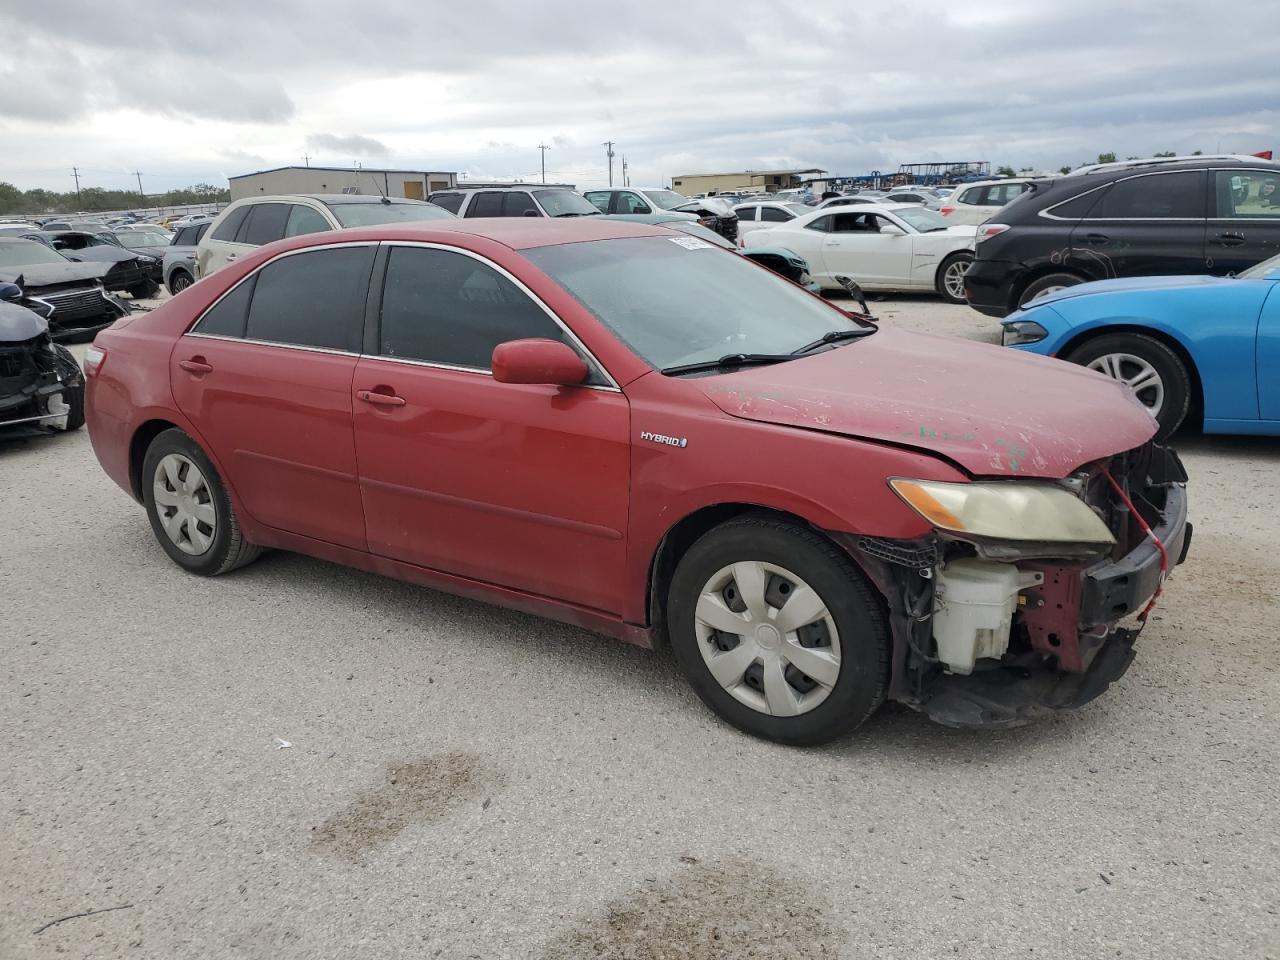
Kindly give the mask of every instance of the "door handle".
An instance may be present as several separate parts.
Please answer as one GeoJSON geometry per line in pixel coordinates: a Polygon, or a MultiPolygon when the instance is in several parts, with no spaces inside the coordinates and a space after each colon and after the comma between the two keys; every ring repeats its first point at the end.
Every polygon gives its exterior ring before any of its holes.
{"type": "Polygon", "coordinates": [[[360,390],[355,394],[359,400],[376,405],[399,407],[406,405],[406,400],[393,394],[364,390],[360,390]]]}
{"type": "Polygon", "coordinates": [[[825,246],[834,247],[838,247],[841,245],[840,241],[834,240],[829,240],[825,242],[825,246]]]}
{"type": "Polygon", "coordinates": [[[1215,235],[1214,241],[1219,245],[1226,246],[1238,246],[1243,244],[1247,241],[1245,237],[1242,233],[1234,232],[1226,232],[1215,235]]]}
{"type": "Polygon", "coordinates": [[[187,372],[198,375],[204,375],[212,372],[213,367],[205,361],[203,357],[198,356],[193,358],[179,361],[179,367],[187,372]]]}
{"type": "Polygon", "coordinates": [[[1082,237],[1081,241],[1086,244],[1093,245],[1099,245],[1109,243],[1109,236],[1096,233],[1090,233],[1082,237]]]}

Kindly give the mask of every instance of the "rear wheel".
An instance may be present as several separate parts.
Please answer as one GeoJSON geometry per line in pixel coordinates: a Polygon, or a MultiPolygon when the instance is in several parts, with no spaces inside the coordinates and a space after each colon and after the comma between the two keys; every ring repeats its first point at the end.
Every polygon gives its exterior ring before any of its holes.
{"type": "Polygon", "coordinates": [[[260,548],[245,541],[229,497],[214,466],[198,445],[182,431],[175,428],[160,433],[149,446],[143,463],[142,484],[145,504],[155,537],[172,560],[191,572],[208,576],[224,573],[251,562],[261,553],[260,548]]]}
{"type": "Polygon", "coordinates": [[[176,269],[170,274],[168,285],[170,293],[175,295],[191,286],[195,281],[190,274],[184,270],[176,269]]]}
{"type": "Polygon", "coordinates": [[[1185,364],[1175,352],[1157,339],[1137,333],[1118,333],[1100,336],[1077,347],[1065,357],[1068,361],[1082,365],[1128,384],[1159,425],[1157,439],[1163,439],[1175,432],[1187,417],[1192,390],[1191,378],[1185,364]]]}
{"type": "Polygon", "coordinates": [[[1018,305],[1020,309],[1026,306],[1036,299],[1075,285],[1085,282],[1082,278],[1076,275],[1067,273],[1054,273],[1039,278],[1028,285],[1019,298],[1018,305]]]}
{"type": "Polygon", "coordinates": [[[957,304],[967,303],[964,285],[964,275],[975,258],[968,251],[954,253],[943,261],[936,276],[935,287],[940,296],[947,302],[957,304]]]}
{"type": "Polygon", "coordinates": [[[888,683],[889,633],[878,597],[854,564],[828,541],[801,525],[754,514],[727,523],[702,536],[681,559],[671,583],[668,604],[672,646],[683,673],[702,700],[726,721],[753,735],[792,745],[817,745],[852,731],[881,704],[888,683]]]}

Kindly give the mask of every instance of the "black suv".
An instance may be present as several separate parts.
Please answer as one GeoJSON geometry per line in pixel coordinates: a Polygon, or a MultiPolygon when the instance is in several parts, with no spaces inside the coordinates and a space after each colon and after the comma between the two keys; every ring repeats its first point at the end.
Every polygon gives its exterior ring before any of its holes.
{"type": "Polygon", "coordinates": [[[1002,318],[1040,295],[1083,282],[1124,277],[1195,274],[1230,275],[1280,253],[1280,164],[1247,157],[1193,157],[1125,162],[1085,168],[1059,178],[1030,181],[1031,187],[978,228],[975,260],[964,276],[969,305],[989,316],[1002,318]]]}

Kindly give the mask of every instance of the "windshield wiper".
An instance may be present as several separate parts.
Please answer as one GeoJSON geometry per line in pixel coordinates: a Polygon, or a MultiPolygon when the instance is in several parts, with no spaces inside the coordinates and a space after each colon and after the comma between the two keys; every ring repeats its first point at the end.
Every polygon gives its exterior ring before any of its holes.
{"type": "Polygon", "coordinates": [[[795,355],[789,354],[740,353],[725,355],[716,360],[709,360],[663,368],[660,372],[669,375],[712,370],[728,367],[769,364],[793,360],[795,355]]]}
{"type": "Polygon", "coordinates": [[[860,338],[877,332],[877,327],[863,327],[846,330],[836,330],[828,332],[820,338],[793,351],[793,355],[799,355],[807,353],[826,345],[860,338]]]}
{"type": "Polygon", "coordinates": [[[557,217],[577,217],[591,215],[600,215],[600,211],[593,211],[589,212],[564,212],[553,216],[557,217]]]}

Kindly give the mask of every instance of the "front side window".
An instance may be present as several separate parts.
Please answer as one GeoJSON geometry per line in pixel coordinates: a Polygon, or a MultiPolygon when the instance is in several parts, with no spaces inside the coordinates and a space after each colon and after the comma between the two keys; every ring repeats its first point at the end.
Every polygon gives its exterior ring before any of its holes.
{"type": "Polygon", "coordinates": [[[955,198],[955,202],[967,205],[984,205],[982,198],[987,188],[975,187],[966,190],[962,192],[955,198]]]}
{"type": "Polygon", "coordinates": [[[609,202],[611,195],[608,191],[591,191],[584,194],[585,198],[597,208],[602,213],[608,213],[609,202]]]}
{"type": "Polygon", "coordinates": [[[310,207],[297,204],[291,205],[284,236],[291,237],[326,231],[330,229],[329,224],[320,213],[310,207]]]}
{"type": "Polygon", "coordinates": [[[786,222],[794,219],[794,215],[788,211],[781,208],[773,207],[762,207],[760,211],[760,218],[762,221],[777,222],[786,222]]]}
{"type": "Polygon", "coordinates": [[[506,341],[529,338],[565,339],[561,328],[532,299],[504,275],[474,257],[436,248],[396,247],[390,251],[382,299],[379,350],[381,355],[488,371],[494,347],[506,341]]]}
{"type": "Polygon", "coordinates": [[[306,251],[273,261],[259,270],[249,309],[245,336],[249,339],[276,343],[355,352],[360,349],[366,295],[375,246],[355,246],[306,251]]]}
{"type": "Polygon", "coordinates": [[[534,196],[547,215],[552,217],[599,215],[599,211],[594,205],[578,194],[568,190],[557,189],[534,190],[534,196]]]}
{"type": "Polygon", "coordinates": [[[282,239],[291,205],[282,203],[262,203],[253,205],[243,227],[237,237],[237,241],[256,246],[264,245],[282,239]]]}
{"type": "Polygon", "coordinates": [[[353,227],[441,219],[452,219],[451,215],[438,206],[427,202],[410,200],[392,201],[384,200],[371,203],[346,203],[336,202],[325,204],[343,227],[353,227]]]}
{"type": "Polygon", "coordinates": [[[245,205],[229,212],[218,226],[212,235],[212,239],[222,241],[233,242],[252,207],[251,205],[245,205]]]}
{"type": "Polygon", "coordinates": [[[715,359],[728,354],[747,353],[787,354],[835,330],[850,330],[858,326],[845,314],[778,276],[733,253],[701,245],[691,248],[686,238],[644,237],[567,243],[525,250],[524,255],[577,299],[638,356],[657,369],[715,359]]]}
{"type": "Polygon", "coordinates": [[[828,215],[816,219],[805,224],[805,228],[819,232],[830,232],[832,228],[833,216],[828,215]]]}
{"type": "Polygon", "coordinates": [[[688,198],[671,190],[652,190],[644,192],[644,196],[655,205],[661,209],[672,210],[688,202],[688,198]]]}
{"type": "Polygon", "coordinates": [[[1280,173],[1265,171],[1215,171],[1217,216],[1221,218],[1280,218],[1280,173]]]}
{"type": "Polygon", "coordinates": [[[894,215],[906,223],[912,228],[921,233],[924,233],[947,230],[951,224],[939,213],[920,207],[906,207],[893,209],[894,215]]]}
{"type": "Polygon", "coordinates": [[[648,214],[652,212],[650,207],[638,194],[623,192],[618,195],[618,214],[648,214]]]}
{"type": "Polygon", "coordinates": [[[1204,171],[1182,171],[1178,172],[1138,176],[1116,181],[1089,213],[1088,219],[1195,219],[1205,217],[1204,171]]]}
{"type": "Polygon", "coordinates": [[[740,221],[753,221],[757,219],[758,207],[754,205],[734,207],[734,213],[738,216],[740,221]]]}

